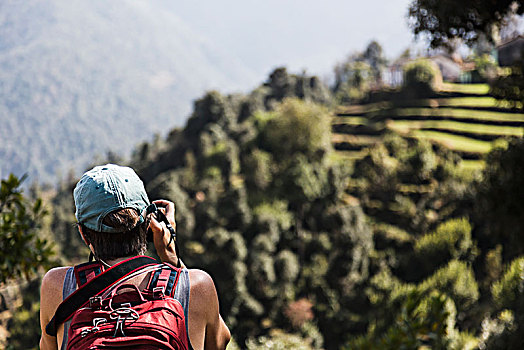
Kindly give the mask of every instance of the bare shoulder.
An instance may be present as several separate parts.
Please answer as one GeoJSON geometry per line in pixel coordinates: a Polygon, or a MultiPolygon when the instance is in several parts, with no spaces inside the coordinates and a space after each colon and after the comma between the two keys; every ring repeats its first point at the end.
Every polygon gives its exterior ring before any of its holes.
{"type": "Polygon", "coordinates": [[[196,284],[201,285],[213,285],[214,287],[214,283],[212,277],[205,271],[198,269],[188,269],[189,275],[191,279],[192,282],[196,285],[196,284]]]}
{"type": "Polygon", "coordinates": [[[51,269],[46,273],[44,277],[44,281],[49,282],[56,282],[57,280],[64,279],[68,269],[72,268],[68,266],[64,266],[62,267],[56,267],[51,269]]]}
{"type": "Polygon", "coordinates": [[[189,269],[190,289],[190,310],[193,314],[206,320],[208,320],[218,314],[218,295],[212,277],[207,272],[196,269],[189,269]]]}
{"type": "Polygon", "coordinates": [[[200,298],[211,298],[216,297],[216,290],[214,282],[211,276],[206,272],[202,270],[196,269],[188,269],[189,274],[191,290],[191,294],[196,296],[200,298]]]}
{"type": "Polygon", "coordinates": [[[56,296],[62,298],[62,290],[63,284],[67,270],[71,267],[57,267],[48,271],[43,278],[42,283],[42,293],[49,295],[55,295],[59,290],[60,294],[56,296]]]}
{"type": "Polygon", "coordinates": [[[63,284],[67,271],[70,267],[57,267],[48,271],[43,278],[41,286],[41,308],[44,312],[45,316],[49,316],[49,314],[52,314],[58,305],[62,301],[63,295],[63,284]]]}

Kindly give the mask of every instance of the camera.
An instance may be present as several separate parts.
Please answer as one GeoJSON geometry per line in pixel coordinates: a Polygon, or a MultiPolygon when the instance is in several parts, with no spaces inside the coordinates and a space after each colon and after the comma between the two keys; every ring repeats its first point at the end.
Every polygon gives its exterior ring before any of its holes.
{"type": "MultiPolygon", "coordinates": [[[[152,203],[153,204],[149,205],[146,211],[146,215],[153,214],[156,220],[165,224],[171,236],[170,240],[168,244],[169,245],[172,241],[176,243],[176,232],[163,212],[158,208],[156,204],[152,203]]],[[[147,238],[148,242],[153,242],[153,233],[151,229],[152,228],[148,228],[147,233],[147,238]]]]}
{"type": "MultiPolygon", "coordinates": [[[[146,211],[146,215],[153,214],[156,220],[164,223],[168,230],[170,234],[170,239],[167,245],[168,246],[173,242],[177,256],[178,261],[177,262],[177,267],[181,267],[181,262],[180,255],[177,242],[176,232],[167,218],[163,212],[157,207],[154,202],[147,207],[146,211]]],[[[148,228],[147,233],[147,242],[154,242],[153,233],[151,229],[152,228],[148,228]]]]}

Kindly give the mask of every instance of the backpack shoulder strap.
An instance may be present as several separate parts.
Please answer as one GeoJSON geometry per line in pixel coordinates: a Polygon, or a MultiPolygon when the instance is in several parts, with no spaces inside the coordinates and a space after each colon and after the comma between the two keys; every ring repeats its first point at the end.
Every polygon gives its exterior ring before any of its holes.
{"type": "Polygon", "coordinates": [[[156,295],[155,290],[161,290],[164,295],[167,296],[173,297],[181,272],[181,268],[177,268],[169,264],[164,264],[162,268],[152,273],[146,289],[147,290],[152,293],[156,295]]]}
{"type": "Polygon", "coordinates": [[[58,326],[62,323],[69,319],[78,309],[82,307],[88,302],[90,297],[94,296],[104,291],[128,275],[145,267],[159,264],[155,259],[145,256],[138,256],[123,261],[115,265],[91,279],[62,302],[58,307],[55,314],[46,327],[46,334],[56,337],[58,326]]]}
{"type": "Polygon", "coordinates": [[[81,287],[95,277],[101,273],[105,270],[102,264],[97,261],[92,261],[94,262],[89,262],[77,265],[74,268],[74,275],[78,286],[81,287]]]}

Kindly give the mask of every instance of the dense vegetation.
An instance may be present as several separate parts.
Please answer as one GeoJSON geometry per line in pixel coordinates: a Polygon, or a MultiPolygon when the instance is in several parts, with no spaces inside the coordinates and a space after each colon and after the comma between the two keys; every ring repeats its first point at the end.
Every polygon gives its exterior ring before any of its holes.
{"type": "MultiPolygon", "coordinates": [[[[424,140],[387,132],[358,159],[351,162],[331,148],[331,93],[317,78],[289,74],[282,68],[274,71],[266,83],[247,95],[224,96],[217,92],[210,92],[195,102],[194,110],[185,127],[172,130],[166,139],[138,145],[131,163],[145,181],[151,198],[168,198],[176,203],[182,256],[187,265],[208,270],[216,281],[223,314],[234,335],[235,347],[258,349],[267,347],[373,349],[418,348],[422,346],[438,349],[516,349],[522,346],[523,253],[521,209],[522,139],[516,139],[490,153],[482,177],[464,173],[460,153],[424,140]]],[[[52,220],[49,226],[58,243],[57,250],[64,261],[80,261],[86,253],[73,226],[72,181],[62,185],[51,206],[52,220]]],[[[23,304],[25,315],[15,317],[10,326],[12,344],[26,344],[20,336],[32,328],[37,335],[36,320],[29,322],[39,306],[28,300],[23,304]]]]}
{"type": "Polygon", "coordinates": [[[521,88],[524,84],[524,62],[522,61],[515,64],[515,65],[509,68],[509,73],[494,79],[491,84],[491,94],[501,100],[507,101],[506,103],[511,107],[522,110],[524,109],[524,93],[521,88]]]}
{"type": "Polygon", "coordinates": [[[415,35],[424,34],[428,36],[432,47],[439,47],[446,46],[450,48],[456,47],[459,40],[471,45],[484,38],[491,41],[496,41],[501,28],[507,23],[507,17],[513,15],[522,15],[524,9],[520,0],[479,1],[469,0],[458,2],[451,0],[416,0],[410,3],[409,12],[409,23],[415,35]]]}
{"type": "Polygon", "coordinates": [[[0,244],[3,252],[0,256],[0,285],[13,278],[24,277],[28,280],[35,275],[40,267],[49,268],[52,264],[53,246],[42,234],[43,217],[47,214],[40,197],[32,201],[23,195],[23,191],[20,187],[23,180],[12,175],[1,181],[0,192],[0,244]]]}

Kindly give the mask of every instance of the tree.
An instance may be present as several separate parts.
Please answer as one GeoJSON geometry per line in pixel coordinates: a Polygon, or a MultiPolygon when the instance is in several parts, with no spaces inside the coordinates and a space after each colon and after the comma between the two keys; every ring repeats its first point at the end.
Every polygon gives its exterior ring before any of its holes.
{"type": "Polygon", "coordinates": [[[369,90],[371,85],[371,81],[373,77],[373,73],[371,67],[365,62],[350,58],[345,62],[335,67],[335,76],[336,82],[334,88],[336,98],[338,103],[347,103],[356,102],[364,98],[366,94],[369,90]]]}
{"type": "Polygon", "coordinates": [[[524,9],[521,5],[521,1],[507,0],[488,1],[468,0],[461,1],[447,0],[414,0],[409,8],[409,18],[410,26],[415,35],[424,34],[428,35],[432,47],[451,47],[455,39],[460,39],[468,44],[472,44],[484,34],[492,41],[497,35],[500,27],[504,25],[506,16],[512,13],[520,14],[524,13],[524,9]]]}
{"type": "Polygon", "coordinates": [[[524,171],[524,140],[518,138],[510,143],[507,149],[497,148],[489,154],[483,180],[477,187],[477,192],[475,208],[476,238],[483,248],[492,248],[499,244],[503,246],[503,256],[505,261],[509,261],[515,257],[524,254],[524,237],[522,233],[524,229],[524,204],[522,200],[524,193],[524,179],[522,175],[524,171]]]}
{"type": "Polygon", "coordinates": [[[343,349],[356,349],[360,350],[375,349],[393,350],[394,349],[419,349],[423,348],[440,349],[447,349],[450,347],[451,339],[455,330],[449,326],[454,324],[454,314],[455,312],[453,302],[444,294],[434,293],[428,296],[418,291],[414,291],[407,295],[400,308],[396,314],[394,320],[383,334],[375,334],[379,332],[370,332],[364,336],[359,337],[348,342],[343,349]]]}
{"type": "Polygon", "coordinates": [[[26,285],[21,286],[18,290],[20,298],[18,299],[19,305],[7,325],[9,334],[8,337],[6,350],[15,350],[20,349],[37,350],[41,334],[41,330],[38,320],[40,308],[40,292],[41,278],[35,278],[26,285]]]}
{"type": "Polygon", "coordinates": [[[395,134],[386,134],[383,143],[372,147],[367,156],[355,162],[353,175],[354,181],[350,191],[351,195],[358,198],[366,214],[378,222],[389,224],[405,230],[414,235],[426,233],[436,227],[438,223],[459,214],[461,206],[461,198],[464,194],[468,186],[467,181],[459,175],[458,170],[459,157],[443,147],[435,147],[424,141],[406,139],[395,134]]]}
{"type": "Polygon", "coordinates": [[[500,280],[492,284],[491,291],[498,315],[491,319],[488,318],[483,321],[483,348],[490,349],[522,349],[524,345],[524,273],[524,255],[513,260],[500,280]]]}
{"type": "Polygon", "coordinates": [[[318,159],[323,157],[330,147],[330,118],[328,110],[316,104],[308,102],[303,102],[297,99],[288,99],[276,108],[276,116],[269,120],[261,135],[261,140],[267,151],[271,152],[278,161],[283,161],[287,162],[291,157],[301,154],[311,159],[318,159]]]}
{"type": "Polygon", "coordinates": [[[25,177],[19,179],[12,174],[7,179],[1,181],[0,194],[0,246],[2,250],[0,257],[0,285],[10,279],[23,276],[28,279],[41,267],[48,267],[52,264],[50,259],[53,254],[53,247],[46,239],[39,237],[42,220],[47,213],[42,204],[42,200],[38,198],[32,202],[23,196],[20,186],[25,177]]]}
{"type": "Polygon", "coordinates": [[[382,76],[381,71],[387,65],[387,60],[384,56],[382,47],[376,40],[372,40],[368,45],[364,52],[362,56],[365,62],[369,64],[372,70],[375,82],[380,85],[382,81],[382,76]]]}
{"type": "Polygon", "coordinates": [[[292,97],[296,97],[300,99],[312,101],[316,103],[325,104],[330,102],[331,97],[329,92],[316,76],[309,77],[304,74],[298,75],[289,74],[285,67],[279,67],[272,72],[264,86],[269,89],[268,94],[266,97],[266,107],[272,107],[270,103],[279,102],[286,98],[292,97]]]}
{"type": "Polygon", "coordinates": [[[349,103],[357,101],[363,98],[371,88],[380,86],[382,82],[382,71],[386,65],[387,61],[384,55],[382,47],[377,41],[374,40],[369,43],[364,51],[354,53],[348,56],[346,60],[337,64],[334,69],[335,77],[335,82],[332,88],[338,102],[349,103]]]}
{"type": "Polygon", "coordinates": [[[82,240],[76,226],[71,224],[77,221],[74,215],[74,202],[72,194],[76,183],[72,178],[63,182],[60,186],[59,190],[51,201],[51,220],[50,227],[57,250],[60,252],[60,256],[66,260],[74,260],[80,257],[87,257],[90,252],[82,240]]]}
{"type": "Polygon", "coordinates": [[[511,74],[500,76],[490,82],[490,94],[500,100],[504,101],[514,108],[524,110],[524,89],[521,88],[524,86],[524,61],[521,61],[511,67],[511,74]]]}
{"type": "Polygon", "coordinates": [[[437,65],[429,60],[423,59],[419,59],[408,63],[404,66],[404,90],[418,97],[428,97],[434,94],[438,87],[442,82],[442,77],[439,69],[437,65]]]}
{"type": "Polygon", "coordinates": [[[505,18],[503,25],[500,30],[500,38],[502,42],[508,41],[520,35],[522,23],[523,19],[522,16],[517,15],[517,10],[519,6],[520,2],[514,2],[511,6],[509,14],[505,18]]]}

